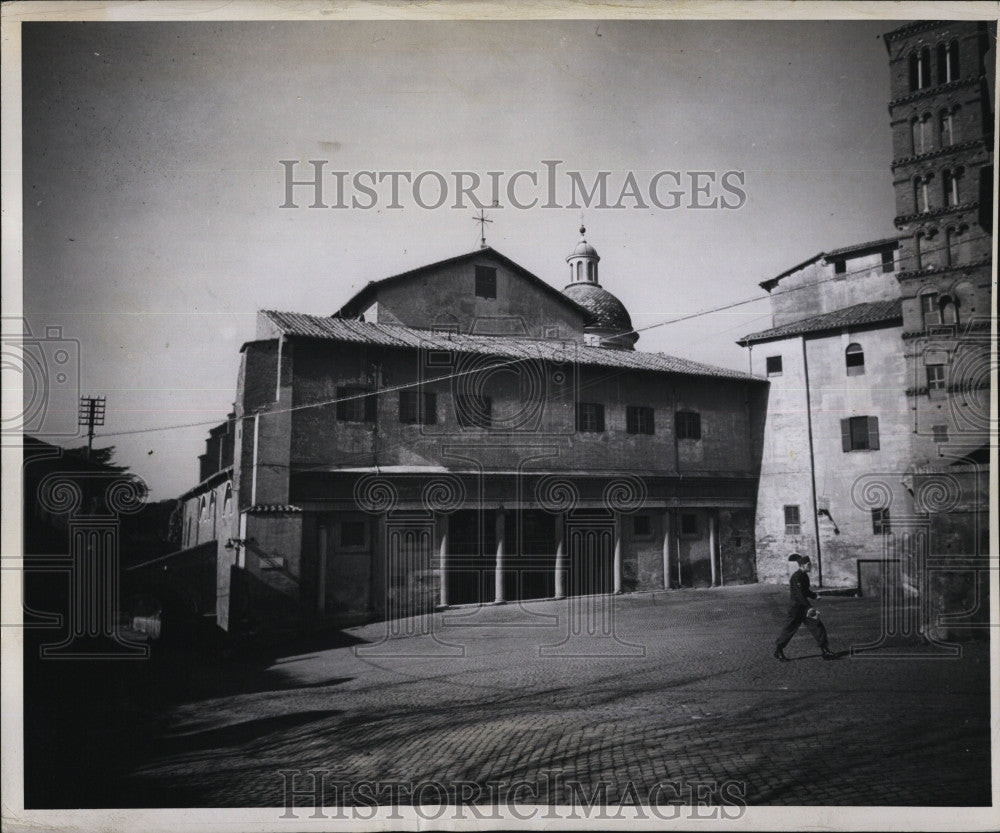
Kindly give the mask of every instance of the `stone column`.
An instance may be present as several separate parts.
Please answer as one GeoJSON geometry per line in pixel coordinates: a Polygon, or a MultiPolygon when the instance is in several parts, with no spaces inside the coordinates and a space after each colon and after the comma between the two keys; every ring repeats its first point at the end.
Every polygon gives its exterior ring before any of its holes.
{"type": "Polygon", "coordinates": [[[718,582],[717,574],[716,553],[717,544],[716,523],[715,511],[709,508],[708,513],[709,539],[710,560],[711,574],[711,586],[717,586],[718,582]]]}
{"type": "Polygon", "coordinates": [[[437,532],[439,561],[440,589],[439,606],[443,608],[448,606],[448,583],[447,574],[449,523],[448,515],[435,513],[435,524],[437,532]]]}
{"type": "Polygon", "coordinates": [[[662,547],[663,569],[663,583],[664,589],[670,589],[670,546],[671,524],[670,509],[665,509],[663,515],[663,540],[662,547]]]}
{"type": "Polygon", "coordinates": [[[504,566],[505,544],[505,508],[499,507],[495,514],[496,559],[495,564],[495,604],[505,604],[504,589],[504,566]]]}
{"type": "Polygon", "coordinates": [[[621,513],[615,511],[614,516],[614,549],[613,572],[613,592],[619,595],[622,591],[622,530],[623,526],[621,513]]]}
{"type": "Polygon", "coordinates": [[[561,599],[566,597],[566,563],[565,540],[565,513],[558,513],[555,517],[556,547],[555,556],[555,598],[561,599]]]}
{"type": "Polygon", "coordinates": [[[320,525],[318,529],[318,560],[317,605],[316,609],[319,616],[325,615],[326,590],[327,551],[328,541],[328,531],[326,525],[320,525]]]}

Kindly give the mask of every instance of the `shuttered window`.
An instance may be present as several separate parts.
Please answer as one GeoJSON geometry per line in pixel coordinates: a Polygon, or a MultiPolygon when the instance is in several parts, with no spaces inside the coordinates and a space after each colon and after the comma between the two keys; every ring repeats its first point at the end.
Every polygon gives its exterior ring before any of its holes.
{"type": "Polygon", "coordinates": [[[401,390],[399,402],[399,418],[401,423],[408,424],[416,424],[433,425],[437,423],[436,402],[436,394],[432,392],[420,392],[416,390],[401,390]]]}
{"type": "Polygon", "coordinates": [[[627,406],[626,411],[626,423],[627,433],[632,434],[654,434],[654,412],[652,408],[643,406],[627,406]]]}
{"type": "Polygon", "coordinates": [[[576,427],[578,432],[605,432],[604,408],[603,404],[597,403],[580,403],[577,407],[577,425],[576,427]]]}
{"type": "Polygon", "coordinates": [[[841,420],[842,448],[844,452],[864,450],[876,450],[880,448],[879,441],[878,418],[865,416],[845,418],[841,420]]]}
{"type": "Polygon", "coordinates": [[[375,396],[367,393],[366,388],[356,387],[337,387],[337,394],[336,415],[338,421],[351,422],[361,422],[374,423],[376,419],[376,405],[377,401],[375,396]]]}

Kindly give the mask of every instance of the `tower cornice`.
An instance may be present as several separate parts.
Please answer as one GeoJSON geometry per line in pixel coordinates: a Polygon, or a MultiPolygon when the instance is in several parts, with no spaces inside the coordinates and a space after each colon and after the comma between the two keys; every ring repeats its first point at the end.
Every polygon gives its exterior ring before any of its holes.
{"type": "Polygon", "coordinates": [[[946,156],[972,149],[987,149],[985,138],[978,138],[969,141],[915,155],[911,155],[894,159],[891,164],[893,170],[905,165],[922,163],[924,161],[946,156]]]}
{"type": "Polygon", "coordinates": [[[925,98],[975,85],[979,85],[986,81],[986,76],[982,74],[977,76],[953,81],[913,92],[889,102],[888,107],[891,115],[893,108],[925,98]]]}

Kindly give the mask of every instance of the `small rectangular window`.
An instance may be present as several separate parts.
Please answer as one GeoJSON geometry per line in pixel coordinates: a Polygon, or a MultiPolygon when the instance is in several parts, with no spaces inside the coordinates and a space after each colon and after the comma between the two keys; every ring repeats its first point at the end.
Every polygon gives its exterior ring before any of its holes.
{"type": "Polygon", "coordinates": [[[627,433],[632,434],[646,434],[650,435],[654,434],[654,412],[652,408],[643,406],[626,406],[626,423],[627,433]]]}
{"type": "Polygon", "coordinates": [[[946,391],[946,367],[943,365],[929,365],[925,367],[927,383],[928,393],[940,393],[946,391]]]}
{"type": "Polygon", "coordinates": [[[847,452],[865,450],[876,450],[880,448],[879,440],[878,417],[861,416],[841,419],[842,445],[842,451],[847,452]]]}
{"type": "Polygon", "coordinates": [[[495,299],[497,295],[496,282],[496,275],[497,271],[495,267],[475,266],[475,296],[487,299],[495,299]]]}
{"type": "Polygon", "coordinates": [[[436,424],[436,392],[421,392],[417,390],[401,390],[399,401],[399,421],[404,424],[417,424],[432,425],[436,424]]]}
{"type": "Polygon", "coordinates": [[[936,443],[946,443],[949,439],[948,425],[932,425],[933,437],[933,441],[936,443]]]}
{"type": "Polygon", "coordinates": [[[579,432],[605,432],[604,408],[603,404],[597,403],[579,403],[577,407],[577,423],[576,430],[579,432]]]}
{"type": "Polygon", "coordinates": [[[699,535],[698,515],[694,513],[680,513],[680,530],[679,534],[686,537],[695,537],[699,535]]]}
{"type": "Polygon", "coordinates": [[[639,539],[649,539],[652,535],[652,528],[650,515],[634,515],[632,520],[633,524],[633,537],[639,539]]]}
{"type": "Polygon", "coordinates": [[[340,524],[340,532],[339,541],[341,547],[363,547],[365,544],[365,521],[342,521],[340,524]]]}
{"type": "Polygon", "coordinates": [[[891,525],[889,509],[888,507],[872,509],[871,512],[873,535],[886,534],[891,531],[891,525]]]}
{"type": "Polygon", "coordinates": [[[846,276],[847,269],[847,265],[846,260],[840,259],[834,261],[834,269],[835,275],[840,276],[846,276]]]}
{"type": "Polygon", "coordinates": [[[882,262],[882,273],[890,273],[894,272],[895,265],[894,258],[894,252],[890,250],[891,251],[883,251],[881,256],[882,262]]]}
{"type": "Polygon", "coordinates": [[[797,505],[786,505],[784,508],[785,534],[789,536],[796,536],[801,534],[801,528],[800,507],[797,505]]]}
{"type": "Polygon", "coordinates": [[[460,394],[455,397],[456,417],[460,427],[475,427],[488,428],[492,427],[492,401],[491,397],[460,394]]]}
{"type": "Polygon", "coordinates": [[[778,355],[776,356],[770,356],[766,357],[766,375],[769,377],[782,375],[783,370],[782,355],[778,355]]]}
{"type": "Polygon", "coordinates": [[[679,411],[676,414],[675,426],[676,424],[676,435],[678,439],[698,440],[701,439],[701,423],[700,416],[697,412],[683,411],[679,411]]]}
{"type": "Polygon", "coordinates": [[[376,419],[376,397],[368,393],[365,388],[344,386],[337,389],[336,417],[338,421],[349,422],[361,422],[374,423],[376,419]]]}

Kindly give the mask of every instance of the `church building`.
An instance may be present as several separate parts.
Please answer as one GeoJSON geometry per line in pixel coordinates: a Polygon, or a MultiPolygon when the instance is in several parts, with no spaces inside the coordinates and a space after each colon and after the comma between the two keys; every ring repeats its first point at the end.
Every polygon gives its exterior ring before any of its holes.
{"type": "Polygon", "coordinates": [[[403,617],[449,606],[753,582],[757,579],[753,528],[767,383],[746,374],[634,348],[638,339],[626,307],[601,283],[600,256],[581,231],[581,240],[567,257],[561,291],[489,246],[370,283],[330,316],[267,310],[258,313],[256,338],[243,346],[233,415],[210,434],[198,485],[184,495],[184,548],[207,547],[216,553],[216,621],[225,630],[238,631],[289,623],[335,623],[403,617]]]}

